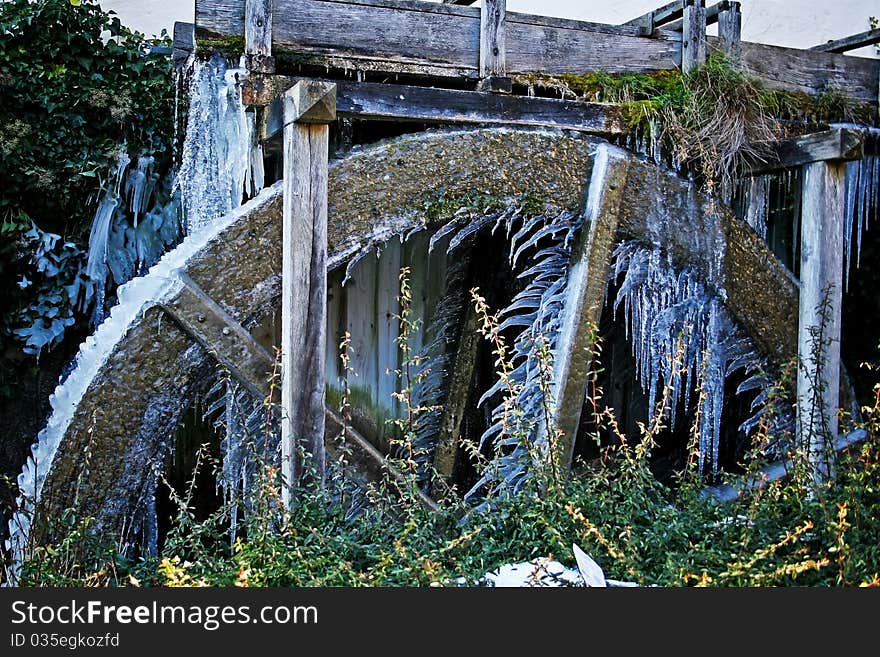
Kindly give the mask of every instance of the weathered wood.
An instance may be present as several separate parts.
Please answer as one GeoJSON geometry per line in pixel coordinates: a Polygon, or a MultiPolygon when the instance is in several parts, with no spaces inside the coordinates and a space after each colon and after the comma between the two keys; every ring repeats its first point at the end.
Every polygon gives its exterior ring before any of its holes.
{"type": "Polygon", "coordinates": [[[285,94],[284,172],[282,294],[282,396],[281,401],[282,471],[286,484],[284,491],[285,502],[291,503],[293,489],[303,483],[322,484],[325,470],[324,436],[325,432],[325,379],[327,292],[327,177],[329,130],[327,123],[296,123],[297,120],[313,121],[329,104],[324,98],[334,87],[300,83],[285,94]]]}
{"type": "Polygon", "coordinates": [[[603,144],[596,152],[585,211],[585,226],[573,251],[568,287],[569,295],[565,307],[554,366],[556,377],[556,425],[562,435],[558,451],[561,468],[570,469],[572,462],[576,438],[588,385],[593,358],[593,349],[607,285],[609,267],[618,227],[618,218],[632,158],[622,150],[603,144]]]}
{"type": "Polygon", "coordinates": [[[864,134],[861,130],[846,128],[835,128],[793,139],[781,141],[775,148],[775,154],[766,162],[756,162],[747,167],[746,175],[756,175],[816,162],[831,160],[855,160],[864,158],[864,134]]]}
{"type": "MultiPolygon", "coordinates": [[[[707,26],[714,24],[720,20],[720,15],[729,7],[730,3],[726,0],[721,1],[706,8],[706,20],[707,26]]],[[[663,30],[683,31],[683,18],[679,19],[665,24],[661,26],[663,30]]]]}
{"type": "Polygon", "coordinates": [[[275,62],[272,56],[272,0],[246,0],[245,9],[245,23],[244,27],[246,66],[250,72],[270,74],[275,72],[275,62]]]}
{"type": "MultiPolygon", "coordinates": [[[[479,78],[480,9],[432,3],[382,0],[338,2],[330,0],[276,0],[273,33],[273,52],[281,67],[282,52],[289,53],[289,63],[327,64],[363,69],[451,77],[479,78]]],[[[509,13],[506,22],[507,72],[543,72],[552,74],[596,70],[612,72],[673,69],[679,45],[665,38],[655,39],[639,38],[637,28],[603,25],[509,13]]],[[[243,0],[215,0],[209,4],[201,0],[196,6],[197,36],[208,44],[222,42],[222,38],[243,34],[243,0]]]]}
{"type": "Polygon", "coordinates": [[[682,36],[682,71],[686,73],[692,71],[705,63],[707,54],[706,27],[706,10],[704,0],[684,0],[682,36]]]}
{"type": "Polygon", "coordinates": [[[809,163],[804,169],[802,204],[800,282],[798,336],[797,422],[799,440],[809,455],[810,464],[817,482],[831,477],[833,468],[832,441],[837,437],[840,378],[840,340],[842,297],[843,230],[845,173],[845,164],[839,161],[809,163]]]}
{"type": "Polygon", "coordinates": [[[632,19],[622,24],[640,28],[644,34],[649,35],[659,26],[672,21],[682,16],[683,4],[682,0],[676,0],[649,12],[632,19]]]}
{"type": "Polygon", "coordinates": [[[724,1],[725,9],[719,13],[719,26],[718,30],[721,47],[731,62],[737,64],[741,58],[741,25],[742,17],[741,13],[740,2],[728,2],[724,1]]]}
{"type": "Polygon", "coordinates": [[[285,123],[289,122],[319,124],[327,124],[333,122],[336,118],[336,101],[337,91],[335,83],[317,80],[299,80],[285,95],[290,100],[289,113],[285,107],[285,123]]]}
{"type": "Polygon", "coordinates": [[[838,53],[842,53],[875,44],[880,43],[880,28],[870,30],[847,37],[835,40],[829,40],[828,42],[811,47],[811,50],[838,53]]]}
{"type": "Polygon", "coordinates": [[[173,43],[172,62],[175,67],[179,67],[183,65],[195,51],[196,47],[195,36],[195,27],[192,23],[175,22],[173,30],[173,43]]]}
{"type": "MultiPolygon", "coordinates": [[[[286,66],[301,64],[443,77],[478,77],[479,29],[480,15],[479,8],[404,0],[278,0],[275,10],[273,49],[277,60],[286,51],[286,66]]],[[[507,69],[509,73],[574,73],[600,70],[610,72],[643,72],[672,69],[680,62],[681,38],[662,29],[655,38],[640,38],[638,26],[614,26],[508,12],[506,22],[507,69]]],[[[859,101],[877,103],[880,60],[742,42],[743,68],[772,87],[815,94],[826,88],[835,88],[859,101]]],[[[222,45],[223,39],[244,34],[244,0],[199,0],[196,4],[196,36],[207,45],[222,45]]],[[[709,37],[710,44],[718,44],[719,37],[709,37]]]]}
{"type": "MultiPolygon", "coordinates": [[[[353,388],[358,388],[369,395],[369,404],[375,404],[378,398],[379,366],[378,368],[377,283],[378,259],[370,252],[353,269],[350,280],[345,284],[346,298],[346,325],[351,337],[350,351],[352,375],[349,379],[349,385],[353,388]]],[[[364,430],[368,435],[373,432],[364,430]]]]}
{"type": "MultiPolygon", "coordinates": [[[[458,457],[462,427],[475,371],[480,338],[476,308],[468,303],[465,318],[462,324],[460,341],[447,382],[447,400],[443,410],[440,425],[440,431],[434,456],[434,468],[438,476],[445,482],[449,482],[454,476],[459,465],[458,457]]],[[[435,493],[440,491],[440,482],[436,482],[434,487],[435,493]]]]}
{"type": "Polygon", "coordinates": [[[480,78],[495,77],[506,78],[506,49],[505,26],[506,0],[482,0],[480,28],[479,72],[480,78]]]}
{"type": "MultiPolygon", "coordinates": [[[[337,86],[336,109],[338,116],[377,120],[412,121],[431,123],[493,124],[524,126],[549,126],[602,135],[620,134],[625,131],[625,122],[614,106],[570,100],[502,95],[481,92],[374,83],[361,83],[350,81],[338,81],[337,86]]],[[[270,139],[281,132],[282,121],[281,102],[270,104],[264,114],[263,139],[270,139]]],[[[285,84],[291,84],[294,80],[289,78],[285,84]]]]}
{"type": "MultiPolygon", "coordinates": [[[[880,60],[811,50],[803,50],[742,41],[741,46],[741,64],[744,71],[759,78],[770,88],[806,93],[815,95],[826,89],[835,89],[860,102],[876,104],[878,96],[878,76],[880,72],[880,60]]],[[[718,44],[718,37],[709,37],[709,43],[715,48],[718,44]]]]}
{"type": "Polygon", "coordinates": [[[222,366],[256,398],[263,399],[268,393],[268,383],[275,363],[270,353],[252,338],[249,332],[184,273],[178,275],[184,286],[180,294],[170,304],[162,304],[162,309],[195,341],[201,345],[219,361],[222,366]]]}
{"type": "Polygon", "coordinates": [[[476,0],[442,0],[442,4],[461,5],[463,6],[475,4],[476,0]]]}

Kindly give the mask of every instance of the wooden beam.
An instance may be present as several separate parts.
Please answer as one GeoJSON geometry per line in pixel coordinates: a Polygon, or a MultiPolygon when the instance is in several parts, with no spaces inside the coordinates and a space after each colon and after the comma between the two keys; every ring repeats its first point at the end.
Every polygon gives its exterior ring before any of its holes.
{"type": "Polygon", "coordinates": [[[595,156],[584,217],[584,227],[573,250],[572,261],[569,277],[569,298],[564,308],[558,348],[554,361],[555,374],[556,426],[562,433],[561,444],[557,446],[560,466],[565,469],[571,469],[577,433],[590,379],[597,328],[604,303],[610,263],[618,228],[618,219],[624,197],[628,172],[633,157],[620,149],[604,144],[599,146],[595,156]]]}
{"type": "Polygon", "coordinates": [[[738,64],[741,58],[741,23],[742,19],[740,2],[726,2],[718,4],[725,4],[725,8],[719,15],[719,26],[718,31],[722,49],[732,64],[738,64]]]}
{"type": "Polygon", "coordinates": [[[201,345],[218,360],[223,367],[253,395],[258,399],[263,399],[268,393],[268,384],[274,365],[273,358],[266,349],[256,342],[247,330],[242,326],[185,274],[181,273],[179,277],[183,285],[183,290],[171,303],[160,306],[193,340],[201,345]]]}
{"type": "Polygon", "coordinates": [[[812,47],[811,50],[838,53],[842,53],[868,46],[880,43],[880,28],[870,30],[851,36],[835,40],[831,40],[825,43],[812,47]]]}
{"type": "MultiPolygon", "coordinates": [[[[706,8],[706,18],[707,26],[712,25],[719,21],[721,15],[731,3],[727,0],[723,0],[706,8]]],[[[679,31],[683,31],[683,18],[659,26],[664,30],[679,31]]]]}
{"type": "Polygon", "coordinates": [[[791,140],[782,141],[777,145],[775,155],[766,162],[755,162],[746,169],[746,175],[757,175],[812,163],[833,160],[855,160],[864,158],[864,134],[861,130],[848,128],[835,128],[829,130],[810,134],[791,140]]]}
{"type": "MultiPolygon", "coordinates": [[[[478,79],[480,8],[403,0],[275,0],[273,50],[278,67],[292,71],[301,66],[410,74],[425,77],[478,79]]],[[[507,12],[506,21],[507,74],[528,73],[558,74],[603,71],[611,73],[671,70],[680,64],[681,36],[662,30],[653,38],[641,37],[639,28],[631,25],[617,26],[507,12]]],[[[877,104],[880,60],[742,42],[742,68],[774,88],[815,94],[832,87],[859,101],[877,104]]],[[[196,0],[196,35],[202,48],[217,47],[234,55],[234,39],[244,34],[244,0],[196,0]]],[[[708,37],[710,45],[718,43],[718,37],[708,37]]]]}
{"type": "Polygon", "coordinates": [[[482,0],[480,30],[479,73],[481,80],[481,89],[487,91],[498,91],[510,93],[512,85],[507,75],[506,52],[505,19],[506,11],[506,0],[482,0]]]}
{"type": "Polygon", "coordinates": [[[706,11],[704,0],[684,0],[682,38],[682,71],[686,73],[694,70],[705,63],[707,54],[706,27],[706,11]]]}
{"type": "MultiPolygon", "coordinates": [[[[428,76],[479,79],[480,8],[404,0],[350,0],[343,2],[328,0],[274,0],[273,52],[278,66],[292,70],[300,64],[428,76]]],[[[534,72],[553,74],[585,72],[599,70],[610,72],[670,70],[676,66],[679,46],[675,37],[640,38],[638,28],[605,25],[507,12],[506,17],[507,74],[534,72]]],[[[196,4],[197,37],[202,45],[230,48],[224,41],[243,34],[244,0],[199,0],[196,4]]]]}
{"type": "Polygon", "coordinates": [[[802,201],[800,281],[798,337],[797,420],[799,442],[807,453],[817,483],[829,479],[833,472],[832,441],[837,438],[840,377],[840,340],[841,330],[845,165],[840,159],[807,164],[804,168],[802,201]]]}
{"type": "MultiPolygon", "coordinates": [[[[350,81],[337,81],[336,109],[339,116],[373,120],[410,121],[429,123],[472,124],[490,124],[520,126],[553,127],[603,135],[621,134],[626,130],[625,122],[614,106],[579,101],[504,95],[481,92],[374,83],[361,83],[350,81]]],[[[270,105],[264,115],[262,138],[267,141],[279,134],[283,123],[281,102],[275,102],[270,105]]],[[[283,88],[293,80],[289,78],[279,83],[283,88]]]]}
{"type": "Polygon", "coordinates": [[[284,172],[282,293],[282,363],[281,410],[282,472],[285,482],[283,493],[286,504],[292,504],[295,489],[304,484],[322,485],[325,468],[324,438],[325,432],[325,366],[327,298],[327,178],[329,129],[327,123],[333,102],[327,97],[335,94],[335,85],[312,81],[298,83],[284,95],[284,172]]]}
{"type": "Polygon", "coordinates": [[[270,74],[275,72],[275,62],[272,56],[272,0],[246,0],[244,33],[245,39],[246,68],[253,73],[261,73],[270,74]]]}
{"type": "Polygon", "coordinates": [[[442,0],[442,4],[458,5],[465,6],[475,4],[478,0],[442,0]]]}
{"type": "Polygon", "coordinates": [[[662,6],[657,9],[632,19],[622,24],[640,28],[645,35],[651,35],[657,27],[665,23],[668,23],[682,16],[683,3],[682,0],[675,0],[666,5],[662,6]]]}

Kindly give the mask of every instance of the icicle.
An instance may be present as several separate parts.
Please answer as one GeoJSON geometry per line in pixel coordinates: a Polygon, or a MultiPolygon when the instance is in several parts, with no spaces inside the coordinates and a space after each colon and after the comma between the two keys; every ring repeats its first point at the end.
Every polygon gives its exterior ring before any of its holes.
{"type": "Polygon", "coordinates": [[[141,156],[138,160],[137,168],[130,171],[126,180],[125,189],[128,199],[129,209],[133,216],[133,225],[137,228],[139,216],[145,211],[156,180],[153,176],[152,171],[154,160],[153,156],[141,156]]]}
{"type": "Polygon", "coordinates": [[[183,208],[188,233],[196,231],[239,206],[245,195],[254,196],[262,186],[261,154],[254,145],[254,127],[244,108],[238,78],[243,71],[239,69],[226,70],[222,57],[216,56],[206,63],[194,61],[190,90],[190,108],[178,184],[182,192],[183,208]]]}
{"type": "Polygon", "coordinates": [[[701,468],[711,467],[713,473],[717,471],[721,413],[724,405],[724,389],[726,378],[735,371],[743,370],[746,376],[753,378],[766,367],[751,341],[744,337],[724,309],[716,293],[711,291],[690,267],[677,272],[668,258],[657,248],[646,249],[635,241],[622,243],[614,252],[611,278],[616,281],[623,275],[614,304],[615,314],[622,304],[627,335],[631,341],[638,379],[648,395],[652,423],[660,414],[669,414],[671,424],[675,424],[679,407],[689,407],[691,389],[699,383],[701,393],[699,433],[700,461],[701,468]],[[670,391],[661,408],[658,404],[658,397],[664,388],[670,391]]]}

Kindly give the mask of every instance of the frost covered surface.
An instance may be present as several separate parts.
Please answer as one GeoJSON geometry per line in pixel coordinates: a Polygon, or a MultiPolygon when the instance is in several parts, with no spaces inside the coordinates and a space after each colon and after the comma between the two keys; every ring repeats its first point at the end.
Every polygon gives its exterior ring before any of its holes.
{"type": "MultiPolygon", "coordinates": [[[[844,234],[844,246],[847,282],[853,259],[859,267],[863,233],[868,229],[869,221],[872,216],[876,219],[878,211],[878,188],[880,184],[880,156],[868,155],[864,159],[848,162],[846,166],[844,234]]],[[[876,140],[880,141],[880,136],[875,136],[876,140]]]]}
{"type": "Polygon", "coordinates": [[[701,279],[693,268],[676,269],[668,256],[658,248],[649,249],[634,241],[620,244],[614,252],[611,274],[612,280],[622,279],[614,303],[615,313],[622,305],[628,337],[631,341],[640,385],[647,392],[651,422],[660,415],[667,415],[674,426],[680,409],[690,407],[693,390],[699,388],[699,444],[701,468],[717,472],[721,417],[724,405],[725,381],[735,372],[742,371],[745,379],[736,392],[757,389],[761,390],[752,404],[752,416],[740,428],[748,433],[764,416],[768,389],[771,383],[766,364],[751,341],[735,324],[723,306],[717,293],[701,279]]]}
{"type": "Polygon", "coordinates": [[[10,521],[10,537],[6,544],[19,564],[27,545],[34,500],[38,500],[57,451],[77,408],[87,389],[111,354],[133,324],[137,322],[146,309],[173,297],[182,287],[178,275],[190,258],[204,248],[213,239],[261,203],[261,198],[272,198],[277,192],[274,186],[264,194],[217,222],[208,229],[189,236],[175,249],[164,256],[145,276],[134,279],[118,289],[119,303],[113,308],[109,316],[81,346],[71,373],[50,398],[51,412],[47,425],[39,434],[30,456],[17,480],[22,496],[19,500],[19,510],[10,521]]]}
{"type": "Polygon", "coordinates": [[[189,86],[190,104],[178,182],[182,195],[183,212],[188,233],[193,233],[239,206],[244,195],[252,197],[264,186],[261,148],[255,138],[255,119],[246,112],[241,97],[239,79],[246,71],[239,68],[228,69],[222,57],[215,55],[209,62],[193,61],[189,86]]]}

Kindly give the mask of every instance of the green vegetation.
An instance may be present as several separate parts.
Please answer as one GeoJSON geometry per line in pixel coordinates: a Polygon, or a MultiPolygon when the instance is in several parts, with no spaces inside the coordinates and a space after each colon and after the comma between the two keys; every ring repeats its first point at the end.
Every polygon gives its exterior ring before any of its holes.
{"type": "MultiPolygon", "coordinates": [[[[510,562],[550,556],[573,566],[571,546],[575,542],[595,558],[610,578],[661,586],[880,585],[880,422],[880,384],[876,385],[874,403],[862,409],[869,438],[838,461],[836,481],[817,487],[802,454],[793,453],[790,477],[753,490],[734,503],[719,503],[701,494],[703,484],[697,468],[697,440],[692,441],[690,462],[672,489],[659,483],[649,468],[650,453],[666,419],[661,418],[636,436],[621,436],[612,412],[602,404],[602,391],[596,389],[591,400],[600,429],[618,436],[596,461],[579,466],[576,476],[559,478],[550,452],[534,452],[534,475],[519,494],[494,498],[484,511],[464,505],[458,491],[446,490],[437,513],[428,510],[419,502],[417,456],[405,443],[413,440],[412,416],[399,421],[401,448],[396,463],[405,481],[388,479],[365,493],[370,504],[352,518],[343,469],[331,466],[326,490],[303,496],[292,511],[282,508],[277,468],[267,461],[247,498],[230,501],[207,519],[196,519],[192,508],[193,488],[170,494],[178,510],[159,556],[134,560],[121,552],[114,537],[95,533],[93,523],[70,508],[49,529],[59,540],[35,549],[21,571],[22,585],[183,586],[453,586],[478,582],[486,572],[510,562]],[[234,505],[249,510],[234,536],[230,536],[230,514],[234,505]]],[[[483,337],[498,347],[497,321],[474,291],[483,337]]],[[[758,477],[760,447],[773,438],[764,430],[758,435],[754,457],[746,464],[747,476],[758,477]]],[[[200,452],[195,471],[212,466],[206,449],[200,452]]],[[[339,400],[345,417],[349,392],[344,390],[339,400]]],[[[410,387],[404,384],[400,396],[404,404],[410,387]]],[[[499,376],[509,364],[498,362],[499,376]]],[[[518,434],[514,420],[509,435],[518,434]]]]}

